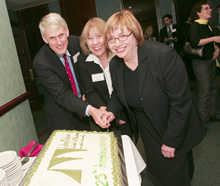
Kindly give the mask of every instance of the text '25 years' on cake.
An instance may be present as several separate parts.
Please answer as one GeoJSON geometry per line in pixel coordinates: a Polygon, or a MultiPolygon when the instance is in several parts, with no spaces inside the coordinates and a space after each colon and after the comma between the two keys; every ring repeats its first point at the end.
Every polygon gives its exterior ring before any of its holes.
{"type": "Polygon", "coordinates": [[[24,184],[26,186],[89,186],[121,186],[121,176],[118,152],[117,140],[112,132],[97,132],[77,131],[57,130],[51,135],[46,144],[43,151],[39,156],[34,166],[24,184]]]}

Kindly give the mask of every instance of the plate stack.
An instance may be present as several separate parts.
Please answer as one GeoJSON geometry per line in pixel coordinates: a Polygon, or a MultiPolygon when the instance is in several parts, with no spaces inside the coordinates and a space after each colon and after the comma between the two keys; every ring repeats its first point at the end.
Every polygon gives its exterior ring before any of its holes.
{"type": "Polygon", "coordinates": [[[4,170],[5,171],[6,179],[8,183],[9,186],[14,186],[19,184],[22,179],[23,174],[22,167],[21,163],[17,154],[15,151],[5,151],[0,153],[0,169],[4,170]]]}
{"type": "Polygon", "coordinates": [[[8,186],[8,181],[7,183],[6,175],[4,170],[0,169],[0,186],[8,186]]]}

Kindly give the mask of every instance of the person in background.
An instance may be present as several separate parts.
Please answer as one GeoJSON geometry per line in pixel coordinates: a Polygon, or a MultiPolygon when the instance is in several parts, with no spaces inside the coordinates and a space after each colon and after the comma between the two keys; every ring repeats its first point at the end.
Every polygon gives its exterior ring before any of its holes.
{"type": "Polygon", "coordinates": [[[219,31],[220,33],[220,4],[216,7],[217,11],[218,19],[218,25],[217,23],[216,27],[219,31]]]}
{"type": "Polygon", "coordinates": [[[156,37],[153,37],[153,27],[150,25],[146,26],[143,28],[144,39],[147,40],[156,41],[156,37]]]}
{"type": "MultiPolygon", "coordinates": [[[[106,110],[107,103],[109,102],[113,88],[112,87],[112,82],[109,67],[109,62],[114,55],[106,46],[106,41],[104,35],[105,21],[100,18],[93,18],[88,21],[84,27],[80,37],[80,45],[83,53],[79,54],[77,65],[79,69],[79,73],[81,81],[83,86],[86,99],[88,103],[102,110],[106,110]]],[[[113,126],[111,125],[110,129],[115,131],[118,126],[122,134],[126,134],[132,136],[129,122],[125,122],[128,118],[124,111],[119,117],[123,117],[123,120],[118,119],[114,122],[113,126]]],[[[92,126],[95,130],[99,131],[103,128],[97,125],[93,126],[93,122],[91,122],[92,126]]]]}
{"type": "Polygon", "coordinates": [[[182,26],[182,28],[183,32],[182,30],[184,39],[185,40],[190,30],[190,29],[192,22],[191,17],[189,16],[185,16],[186,18],[186,20],[182,26]]]}
{"type": "Polygon", "coordinates": [[[164,186],[189,186],[193,175],[194,166],[193,161],[192,150],[204,137],[204,128],[200,123],[192,103],[192,99],[187,74],[181,57],[172,49],[161,43],[144,40],[142,29],[139,23],[132,13],[126,9],[121,12],[117,12],[110,17],[106,23],[105,30],[105,36],[107,39],[108,46],[112,52],[116,54],[112,59],[110,63],[110,70],[112,79],[113,89],[111,99],[107,106],[108,117],[103,117],[104,121],[111,122],[113,118],[119,114],[122,107],[126,107],[136,137],[140,134],[145,149],[148,171],[164,186]]]}
{"type": "MultiPolygon", "coordinates": [[[[195,91],[196,89],[196,82],[195,82],[196,80],[192,66],[192,58],[190,57],[181,56],[183,60],[186,67],[186,68],[188,75],[190,83],[190,87],[192,91],[195,91]]],[[[191,17],[187,15],[186,17],[185,15],[185,20],[186,20],[182,26],[182,31],[184,39],[184,41],[188,40],[189,36],[190,28],[192,24],[191,17]]],[[[184,42],[183,43],[184,45],[184,42]]]]}
{"type": "Polygon", "coordinates": [[[182,47],[184,39],[182,35],[182,32],[179,26],[175,24],[172,23],[173,19],[172,20],[172,15],[168,14],[167,14],[163,16],[163,21],[165,25],[160,31],[160,42],[164,43],[170,47],[173,48],[179,53],[182,47]]]}
{"type": "Polygon", "coordinates": [[[202,119],[202,121],[205,127],[208,127],[208,122],[213,122],[220,121],[215,115],[216,113],[216,98],[217,94],[216,81],[216,62],[215,60],[219,54],[219,49],[215,43],[220,43],[220,36],[215,36],[211,28],[208,24],[209,20],[212,15],[212,10],[209,5],[206,1],[202,1],[195,4],[191,12],[191,17],[194,23],[192,24],[190,32],[190,41],[192,48],[196,48],[200,46],[204,46],[203,53],[203,57],[200,59],[192,59],[192,64],[193,68],[196,78],[198,94],[198,109],[202,119]]]}
{"type": "Polygon", "coordinates": [[[45,103],[44,107],[46,112],[46,123],[47,131],[49,135],[55,130],[59,129],[90,130],[88,117],[84,117],[89,115],[96,116],[94,120],[98,120],[102,125],[102,115],[107,113],[93,107],[81,99],[82,95],[80,89],[81,84],[78,75],[78,70],[75,64],[77,56],[80,50],[79,41],[78,37],[74,36],[69,36],[69,31],[65,20],[57,13],[51,13],[44,16],[40,21],[39,26],[42,38],[46,44],[41,48],[34,58],[33,65],[36,72],[45,89],[45,103]]]}

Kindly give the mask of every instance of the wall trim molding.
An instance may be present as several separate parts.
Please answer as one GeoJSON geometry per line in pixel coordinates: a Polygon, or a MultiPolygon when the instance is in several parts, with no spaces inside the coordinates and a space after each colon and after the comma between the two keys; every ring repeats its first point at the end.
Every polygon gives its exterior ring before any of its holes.
{"type": "Polygon", "coordinates": [[[24,92],[26,93],[22,94],[14,99],[12,100],[0,107],[0,117],[11,110],[11,109],[15,108],[15,107],[23,102],[28,99],[30,92],[24,92]]]}

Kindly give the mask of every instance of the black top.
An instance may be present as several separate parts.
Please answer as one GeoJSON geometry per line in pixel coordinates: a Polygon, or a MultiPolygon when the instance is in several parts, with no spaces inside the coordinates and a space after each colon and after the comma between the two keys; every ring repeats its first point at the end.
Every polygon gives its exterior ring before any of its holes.
{"type": "MultiPolygon", "coordinates": [[[[193,48],[197,48],[200,40],[206,38],[213,37],[214,35],[214,33],[210,30],[209,25],[201,24],[200,24],[196,22],[192,24],[190,34],[190,41],[191,45],[193,48]]],[[[204,49],[203,54],[204,54],[202,59],[204,60],[208,60],[212,58],[213,56],[214,51],[215,51],[214,47],[214,43],[212,42],[211,42],[204,45],[204,49]]]]}
{"type": "Polygon", "coordinates": [[[138,88],[139,90],[138,79],[138,67],[133,71],[124,64],[124,83],[125,95],[127,102],[130,107],[141,108],[141,105],[139,97],[139,93],[138,88]]]}

